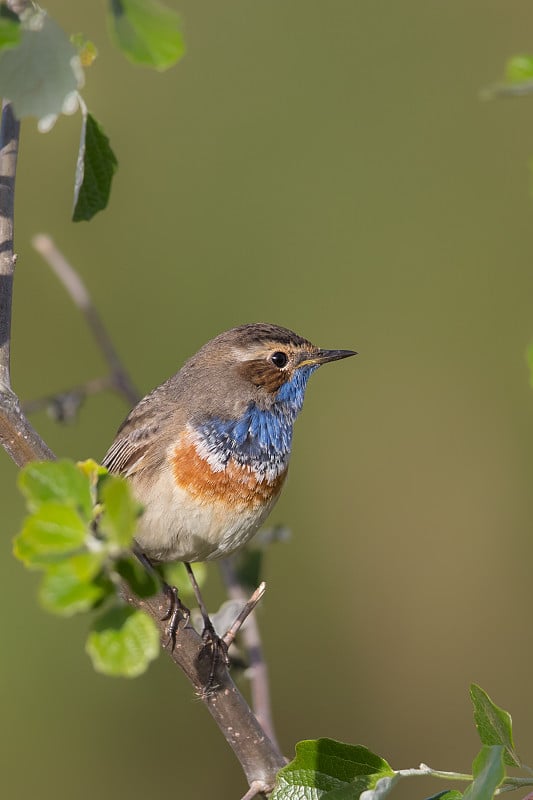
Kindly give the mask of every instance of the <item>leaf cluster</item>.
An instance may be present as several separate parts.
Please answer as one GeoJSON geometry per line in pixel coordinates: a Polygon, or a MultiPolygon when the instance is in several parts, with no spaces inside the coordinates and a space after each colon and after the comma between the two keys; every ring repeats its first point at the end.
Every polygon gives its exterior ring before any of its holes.
{"type": "Polygon", "coordinates": [[[133,677],[143,672],[159,652],[159,633],[153,621],[144,612],[132,609],[120,600],[118,590],[123,579],[139,597],[151,596],[158,591],[160,584],[156,576],[146,571],[131,551],[137,519],[143,510],[131,495],[130,487],[124,479],[110,474],[92,460],[76,464],[68,460],[31,463],[20,472],[19,483],[30,512],[14,542],[14,554],[27,568],[43,572],[39,593],[40,604],[48,611],[66,617],[94,610],[101,612],[93,624],[85,647],[96,669],[106,674],[133,677]]]}
{"type": "MultiPolygon", "coordinates": [[[[89,67],[97,56],[97,47],[79,34],[68,35],[46,11],[29,2],[20,18],[0,2],[0,96],[10,99],[18,119],[28,116],[37,117],[39,131],[46,132],[51,129],[60,115],[81,111],[82,122],[74,188],[73,221],[89,220],[108,203],[112,179],[117,167],[117,160],[102,127],[90,113],[80,94],[85,81],[84,68],[89,67]]],[[[123,54],[133,63],[162,71],[171,67],[183,56],[185,49],[178,15],[157,0],[107,0],[107,20],[111,37],[123,54]]]]}

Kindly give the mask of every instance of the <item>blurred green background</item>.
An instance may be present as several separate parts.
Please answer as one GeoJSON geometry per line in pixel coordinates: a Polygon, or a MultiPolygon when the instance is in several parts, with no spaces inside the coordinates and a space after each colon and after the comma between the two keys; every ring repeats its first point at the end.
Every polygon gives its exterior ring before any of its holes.
{"type": "MultiPolygon", "coordinates": [[[[533,211],[527,163],[533,152],[532,99],[481,103],[479,90],[501,76],[507,56],[533,48],[533,15],[530,3],[355,0],[171,3],[182,15],[189,54],[175,69],[161,75],[130,66],[107,41],[102,4],[48,0],[46,7],[68,32],[82,31],[98,45],[101,55],[88,73],[84,97],[109,136],[120,163],[109,209],[87,225],[69,223],[80,118],[61,119],[50,135],[39,135],[32,120],[24,122],[17,193],[13,368],[14,386],[26,401],[102,374],[103,364],[77,310],[29,244],[34,233],[49,232],[83,276],[139,389],[147,391],[170,374],[210,336],[245,321],[269,321],[290,327],[324,347],[358,349],[358,358],[324,368],[313,379],[296,433],[290,480],[272,518],[292,528],[292,542],[272,548],[267,565],[268,592],[259,616],[270,667],[276,728],[287,755],[300,738],[328,736],[368,745],[401,769],[425,761],[435,768],[467,770],[478,746],[467,691],[472,680],[513,713],[518,750],[530,764],[533,759],[532,699],[533,401],[523,352],[533,337],[533,211]]],[[[0,460],[4,535],[0,560],[2,652],[0,656],[0,796],[26,799],[146,798],[172,791],[180,797],[234,799],[246,790],[239,765],[186,682],[164,655],[141,680],[114,680],[95,675],[83,650],[86,621],[53,619],[37,606],[36,581],[11,557],[11,541],[23,514],[23,503],[13,488],[17,472],[5,454],[0,460]]],[[[41,413],[33,421],[57,454],[101,458],[127,410],[118,398],[104,394],[88,402],[75,426],[58,427],[41,413]]],[[[393,796],[420,799],[443,786],[410,784],[393,796]]],[[[217,571],[212,566],[208,595],[212,606],[222,598],[217,571]]]]}

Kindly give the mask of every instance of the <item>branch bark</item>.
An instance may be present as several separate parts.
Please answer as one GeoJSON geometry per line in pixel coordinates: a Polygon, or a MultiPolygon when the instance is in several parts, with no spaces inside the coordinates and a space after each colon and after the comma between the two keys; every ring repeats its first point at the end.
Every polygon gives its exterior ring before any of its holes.
{"type": "MultiPolygon", "coordinates": [[[[249,659],[249,666],[247,672],[251,686],[252,706],[259,722],[270,739],[279,750],[272,717],[267,663],[264,657],[260,633],[255,611],[247,617],[246,624],[242,629],[241,634],[249,659]]],[[[247,599],[246,591],[237,578],[233,560],[231,556],[220,561],[220,568],[223,579],[230,598],[243,602],[247,599]]]]}
{"type": "MultiPolygon", "coordinates": [[[[17,396],[11,388],[10,367],[11,313],[15,256],[13,248],[14,218],[14,194],[19,138],[19,126],[9,102],[3,103],[0,131],[0,442],[19,467],[31,461],[55,459],[54,454],[29,423],[22,410],[17,396]]],[[[169,654],[186,675],[203,701],[239,760],[252,791],[257,794],[272,789],[278,770],[286,763],[278,748],[270,740],[233,682],[223,662],[216,664],[215,679],[212,691],[204,692],[211,670],[211,654],[194,628],[181,626],[174,650],[169,654]]],[[[167,638],[166,625],[162,618],[169,602],[164,593],[148,599],[139,599],[124,586],[125,598],[132,606],[143,609],[152,616],[158,627],[163,643],[167,638]]]]}
{"type": "MultiPolygon", "coordinates": [[[[286,764],[286,760],[269,738],[234,683],[221,658],[217,662],[212,689],[206,693],[205,688],[210,678],[212,653],[195,630],[191,627],[183,627],[180,622],[174,651],[167,649],[168,654],[187,676],[198,696],[204,703],[240,762],[250,786],[262,787],[255,793],[271,791],[277,772],[286,764]]],[[[164,645],[168,639],[165,628],[161,629],[161,619],[168,607],[168,598],[164,594],[154,597],[141,599],[129,592],[126,599],[130,604],[147,612],[158,625],[161,631],[161,640],[164,645]]]]}
{"type": "Polygon", "coordinates": [[[20,122],[16,119],[10,101],[3,101],[0,129],[0,442],[19,467],[31,460],[53,458],[53,453],[31,425],[23,413],[17,396],[11,388],[10,367],[11,318],[13,283],[16,260],[14,249],[14,213],[15,181],[20,131],[20,122]]]}

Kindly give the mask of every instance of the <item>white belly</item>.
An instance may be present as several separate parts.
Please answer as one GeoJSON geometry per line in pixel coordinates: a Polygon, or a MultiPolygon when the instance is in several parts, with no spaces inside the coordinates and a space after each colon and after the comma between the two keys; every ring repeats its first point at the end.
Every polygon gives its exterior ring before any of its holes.
{"type": "Polygon", "coordinates": [[[139,521],[136,538],[141,548],[150,559],[164,561],[202,561],[226,556],[246,543],[253,535],[270,512],[278,497],[279,492],[266,503],[253,507],[211,500],[203,502],[197,496],[193,497],[186,489],[176,485],[171,468],[159,471],[157,480],[147,486],[145,480],[139,485],[134,476],[130,479],[134,493],[145,509],[139,521]]]}

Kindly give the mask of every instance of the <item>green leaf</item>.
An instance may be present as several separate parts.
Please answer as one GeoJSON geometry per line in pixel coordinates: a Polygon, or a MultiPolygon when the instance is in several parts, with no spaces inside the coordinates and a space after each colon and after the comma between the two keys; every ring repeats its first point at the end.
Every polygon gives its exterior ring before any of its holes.
{"type": "Polygon", "coordinates": [[[506,764],[513,766],[521,766],[521,762],[514,748],[512,729],[512,720],[509,713],[496,705],[482,688],[473,683],[470,688],[470,694],[474,708],[474,720],[481,742],[485,745],[502,745],[505,749],[504,759],[506,764]]]}
{"type": "Polygon", "coordinates": [[[44,608],[50,612],[65,616],[71,616],[77,613],[90,610],[108,594],[113,590],[110,583],[103,580],[95,581],[101,569],[104,555],[95,553],[83,553],[62,562],[49,567],[44,577],[40,588],[39,599],[44,608]]]}
{"type": "Polygon", "coordinates": [[[0,51],[0,96],[7,97],[12,101],[16,115],[20,118],[30,115],[39,118],[41,130],[48,130],[60,113],[73,113],[77,108],[76,93],[83,83],[83,72],[75,49],[62,29],[42,11],[32,14],[22,27],[21,37],[18,46],[0,51]]]}
{"type": "Polygon", "coordinates": [[[473,768],[474,781],[467,788],[463,796],[465,800],[492,800],[496,790],[503,780],[505,775],[504,760],[505,747],[501,746],[490,746],[484,745],[478,755],[474,760],[472,770],[473,768]]]}
{"type": "Polygon", "coordinates": [[[156,0],[110,0],[109,17],[111,33],[116,43],[130,61],[162,71],[172,66],[184,55],[185,49],[181,33],[179,15],[156,0]]]}
{"type": "Polygon", "coordinates": [[[99,528],[111,543],[123,550],[131,547],[138,519],[142,508],[132,495],[130,486],[125,479],[114,475],[109,475],[104,481],[101,495],[104,507],[99,523],[99,528]]]}
{"type": "Polygon", "coordinates": [[[362,791],[377,789],[378,793],[374,793],[373,798],[382,797],[391,787],[391,780],[396,776],[389,764],[383,759],[362,746],[345,744],[329,739],[324,739],[302,741],[296,745],[296,758],[278,773],[277,782],[270,800],[316,800],[325,796],[330,800],[346,800],[359,797],[362,791]]]}
{"type": "Polygon", "coordinates": [[[86,649],[96,670],[106,675],[115,676],[136,677],[146,670],[150,662],[156,658],[159,652],[159,633],[152,619],[142,611],[121,606],[114,607],[96,621],[86,643],[86,649]]]}
{"type": "Polygon", "coordinates": [[[71,557],[56,565],[54,565],[47,570],[49,574],[52,572],[59,573],[60,570],[63,575],[71,574],[73,580],[75,580],[80,583],[88,583],[93,581],[100,573],[106,557],[105,552],[84,552],[71,557]]]}
{"type": "Polygon", "coordinates": [[[426,799],[429,800],[462,800],[463,795],[460,791],[456,790],[444,790],[426,799]]]}
{"type": "Polygon", "coordinates": [[[18,17],[7,9],[5,5],[0,5],[0,49],[5,49],[13,47],[19,43],[21,36],[21,29],[18,17]]]}
{"type": "Polygon", "coordinates": [[[152,596],[161,588],[157,578],[146,569],[139,561],[134,555],[118,559],[115,565],[116,572],[128,583],[128,585],[137,596],[142,598],[152,596]]]}
{"type": "Polygon", "coordinates": [[[328,792],[323,795],[323,800],[357,800],[361,797],[365,800],[381,800],[388,795],[396,784],[399,776],[391,776],[378,773],[374,775],[361,776],[345,787],[328,792]]]}
{"type": "Polygon", "coordinates": [[[33,462],[22,469],[19,475],[19,487],[26,498],[29,510],[37,510],[42,504],[52,501],[77,509],[85,520],[89,521],[92,517],[92,501],[90,483],[87,477],[74,462],[66,460],[33,462]]]}
{"type": "Polygon", "coordinates": [[[505,76],[507,80],[512,83],[518,83],[533,80],[533,56],[527,55],[517,55],[510,58],[507,62],[505,70],[505,76]]]}
{"type": "Polygon", "coordinates": [[[73,221],[88,221],[99,211],[104,209],[108,203],[112,179],[118,165],[117,159],[111,148],[107,137],[98,123],[83,105],[82,108],[83,120],[78,154],[74,192],[74,202],[73,221]]]}
{"type": "Polygon", "coordinates": [[[75,510],[55,502],[50,501],[42,504],[34,514],[26,519],[24,527],[14,540],[14,555],[29,567],[39,568],[62,560],[67,556],[73,554],[84,545],[87,533],[87,528],[84,522],[75,510]]]}
{"type": "Polygon", "coordinates": [[[296,744],[296,758],[283,770],[294,769],[314,769],[318,767],[327,774],[340,780],[348,782],[361,775],[366,775],[381,772],[391,776],[395,773],[386,761],[363,746],[342,743],[328,738],[322,738],[315,740],[305,740],[296,744]]]}
{"type": "Polygon", "coordinates": [[[81,462],[77,462],[76,466],[89,480],[92,486],[96,485],[101,477],[108,474],[108,470],[104,467],[92,459],[88,459],[81,462]]]}

